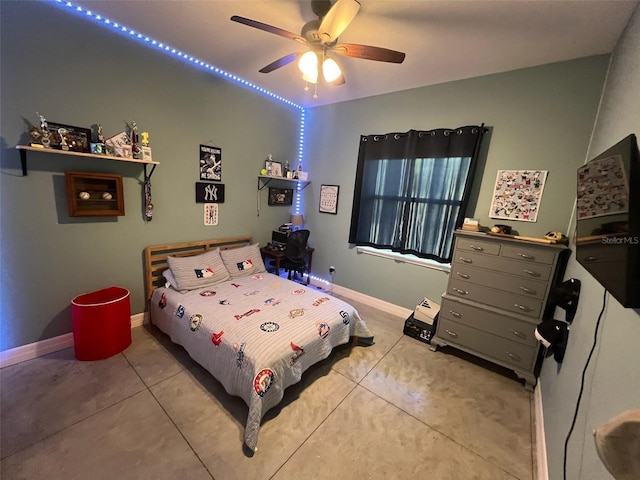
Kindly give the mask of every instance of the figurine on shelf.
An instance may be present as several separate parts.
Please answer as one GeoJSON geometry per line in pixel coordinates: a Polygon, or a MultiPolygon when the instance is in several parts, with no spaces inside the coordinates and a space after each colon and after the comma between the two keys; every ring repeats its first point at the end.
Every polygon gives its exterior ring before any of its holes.
{"type": "Polygon", "coordinates": [[[141,159],[141,151],[139,147],[138,142],[137,123],[133,120],[129,126],[128,124],[129,132],[129,141],[131,146],[132,156],[135,159],[141,159]]]}
{"type": "Polygon", "coordinates": [[[45,148],[50,148],[50,132],[48,127],[48,123],[45,117],[37,112],[37,116],[39,117],[40,125],[40,131],[41,135],[40,142],[45,148]]]}
{"type": "Polygon", "coordinates": [[[65,151],[69,151],[69,144],[67,143],[67,139],[66,137],[68,133],[68,130],[64,128],[59,128],[58,131],[59,136],[60,134],[60,139],[61,149],[65,151]]]}

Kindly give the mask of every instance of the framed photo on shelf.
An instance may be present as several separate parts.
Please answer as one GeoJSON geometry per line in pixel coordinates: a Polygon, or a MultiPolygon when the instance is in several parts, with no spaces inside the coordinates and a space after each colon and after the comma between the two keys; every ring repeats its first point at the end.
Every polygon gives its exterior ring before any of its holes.
{"type": "Polygon", "coordinates": [[[265,167],[268,173],[266,174],[269,176],[278,177],[282,177],[283,175],[282,169],[282,165],[280,162],[276,162],[267,160],[265,163],[265,167]]]}
{"type": "Polygon", "coordinates": [[[51,122],[48,122],[48,127],[50,134],[50,146],[55,149],[61,150],[65,150],[84,153],[90,153],[90,147],[92,134],[90,129],[51,122]]]}
{"type": "Polygon", "coordinates": [[[338,203],[339,189],[339,185],[328,185],[322,184],[320,191],[319,212],[322,213],[337,214],[338,203]]]}
{"type": "Polygon", "coordinates": [[[272,206],[275,205],[290,206],[293,202],[293,189],[280,188],[276,188],[270,187],[269,190],[268,205],[272,206]]]}

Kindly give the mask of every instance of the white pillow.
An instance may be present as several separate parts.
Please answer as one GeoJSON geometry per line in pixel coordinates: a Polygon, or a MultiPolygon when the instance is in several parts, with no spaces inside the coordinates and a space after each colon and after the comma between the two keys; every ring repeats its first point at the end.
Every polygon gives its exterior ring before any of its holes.
{"type": "Polygon", "coordinates": [[[220,250],[217,248],[199,255],[184,257],[167,257],[167,261],[174,278],[175,284],[171,282],[174,287],[178,290],[191,290],[220,283],[230,278],[229,272],[227,271],[220,255],[220,250]]]}
{"type": "Polygon", "coordinates": [[[232,278],[247,276],[266,271],[259,248],[259,244],[256,243],[251,245],[243,247],[224,250],[221,251],[221,256],[227,270],[232,278]]]}
{"type": "Polygon", "coordinates": [[[162,276],[164,277],[165,281],[165,287],[167,288],[171,287],[175,289],[176,289],[177,282],[176,281],[170,269],[167,269],[162,272],[162,276]]]}

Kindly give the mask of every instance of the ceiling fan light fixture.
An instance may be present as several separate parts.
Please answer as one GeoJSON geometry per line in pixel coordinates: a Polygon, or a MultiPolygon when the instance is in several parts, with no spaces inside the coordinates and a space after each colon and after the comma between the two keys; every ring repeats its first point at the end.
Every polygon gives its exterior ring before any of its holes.
{"type": "Polygon", "coordinates": [[[317,83],[318,77],[318,58],[316,52],[312,51],[308,51],[301,56],[298,62],[298,67],[303,74],[303,78],[306,82],[313,83],[317,83]]]}
{"type": "Polygon", "coordinates": [[[322,67],[324,80],[329,83],[336,81],[342,74],[340,67],[334,59],[330,57],[326,57],[323,62],[322,67]]]}

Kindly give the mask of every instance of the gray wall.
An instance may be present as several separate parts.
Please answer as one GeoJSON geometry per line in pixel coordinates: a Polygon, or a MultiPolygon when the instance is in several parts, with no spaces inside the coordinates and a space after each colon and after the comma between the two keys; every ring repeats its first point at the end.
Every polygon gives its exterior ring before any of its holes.
{"type": "Polygon", "coordinates": [[[144,311],[142,252],[147,245],[249,234],[262,243],[268,241],[272,227],[288,220],[292,207],[267,207],[266,189],[261,192],[262,208],[259,218],[256,211],[257,175],[269,153],[277,160],[296,159],[299,114],[296,110],[166,55],[48,2],[1,2],[1,162],[0,166],[1,302],[0,351],[71,332],[70,300],[77,295],[116,284],[130,289],[132,314],[144,311]],[[102,122],[106,136],[125,130],[125,121],[136,120],[140,130],[149,131],[154,160],[161,162],[152,177],[154,217],[148,224],[142,219],[141,183],[142,166],[118,161],[70,158],[48,153],[29,154],[27,176],[22,177],[16,144],[24,143],[28,123],[37,123],[36,112],[44,114],[49,121],[86,127],[102,122]],[[123,175],[126,216],[107,219],[68,218],[64,182],[64,170],[109,172],[123,175]],[[203,227],[203,205],[195,203],[195,183],[198,179],[198,145],[213,142],[222,148],[226,202],[220,205],[220,226],[203,227]]]}
{"type": "Polygon", "coordinates": [[[408,308],[413,308],[424,295],[436,300],[445,290],[448,275],[440,271],[357,253],[347,244],[359,140],[359,135],[459,126],[483,123],[492,130],[486,137],[483,164],[478,168],[471,204],[466,216],[476,216],[485,227],[500,223],[510,224],[522,234],[541,237],[549,230],[567,231],[575,196],[575,169],[584,162],[608,60],[608,56],[593,57],[454,82],[310,109],[308,113],[307,163],[314,183],[307,188],[305,215],[315,243],[320,246],[314,255],[314,270],[326,278],[330,264],[336,266],[335,283],[408,308]],[[494,220],[487,217],[497,170],[516,168],[545,169],[549,172],[536,223],[494,220]],[[338,215],[319,214],[317,204],[320,187],[323,183],[340,185],[338,215]]]}
{"type": "MultiPolygon", "coordinates": [[[[640,349],[637,342],[640,337],[640,309],[625,309],[607,293],[607,306],[599,328],[597,345],[585,377],[585,393],[582,399],[576,425],[569,444],[567,462],[567,478],[579,478],[585,480],[599,480],[611,478],[596,454],[592,432],[594,428],[627,409],[640,407],[640,349]]],[[[582,372],[592,345],[598,315],[602,307],[604,289],[571,257],[565,278],[575,277],[582,281],[582,290],[577,314],[571,328],[566,355],[561,368],[553,362],[545,362],[540,378],[542,390],[549,471],[549,479],[562,478],[564,444],[575,408],[582,372]]],[[[588,159],[596,156],[631,133],[640,134],[640,54],[640,10],[638,7],[614,53],[588,153],[588,159]]],[[[640,186],[632,185],[636,190],[640,186]]]]}

